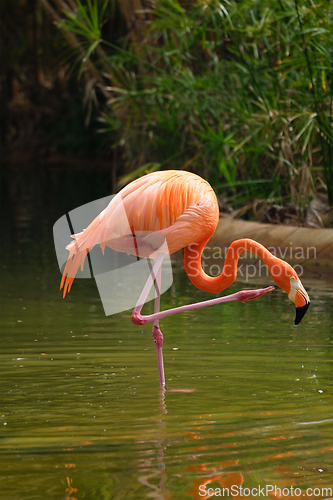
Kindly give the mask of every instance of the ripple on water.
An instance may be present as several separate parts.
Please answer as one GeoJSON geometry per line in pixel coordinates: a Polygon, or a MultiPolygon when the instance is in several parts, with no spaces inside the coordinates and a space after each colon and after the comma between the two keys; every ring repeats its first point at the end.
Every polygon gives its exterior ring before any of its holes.
{"type": "MultiPolygon", "coordinates": [[[[320,292],[320,283],[313,284],[312,306],[300,327],[293,327],[294,309],[279,291],[249,304],[230,303],[164,319],[161,323],[165,337],[164,344],[167,391],[160,391],[150,326],[136,327],[131,323],[129,312],[105,318],[93,281],[83,279],[63,302],[58,291],[59,274],[56,268],[48,269],[47,280],[41,272],[43,264],[36,259],[28,264],[21,261],[4,275],[6,295],[2,304],[3,329],[1,354],[2,408],[0,415],[3,459],[3,496],[10,499],[109,498],[115,499],[166,498],[200,498],[199,487],[203,484],[219,487],[233,484],[250,488],[268,484],[301,488],[330,486],[332,470],[331,365],[329,354],[333,344],[329,296],[320,292]]],[[[176,280],[176,289],[163,295],[162,303],[165,308],[205,299],[208,295],[188,287],[185,275],[180,273],[176,280]]]]}

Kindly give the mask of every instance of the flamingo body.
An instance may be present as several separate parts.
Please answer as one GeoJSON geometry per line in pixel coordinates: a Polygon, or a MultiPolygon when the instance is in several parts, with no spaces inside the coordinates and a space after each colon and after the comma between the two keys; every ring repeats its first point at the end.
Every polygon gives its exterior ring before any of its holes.
{"type": "Polygon", "coordinates": [[[83,232],[73,235],[74,240],[66,247],[70,252],[63,274],[64,296],[71,287],[74,278],[79,268],[83,268],[86,255],[95,245],[100,245],[104,253],[105,246],[109,246],[114,250],[121,251],[136,255],[138,250],[140,257],[151,257],[156,258],[154,251],[154,237],[157,233],[165,238],[169,255],[191,244],[209,240],[216,228],[219,218],[219,211],[216,196],[209,183],[200,177],[192,173],[184,171],[163,171],[149,174],[136,180],[121,190],[83,232]],[[141,234],[145,233],[143,237],[136,237],[141,234]]]}

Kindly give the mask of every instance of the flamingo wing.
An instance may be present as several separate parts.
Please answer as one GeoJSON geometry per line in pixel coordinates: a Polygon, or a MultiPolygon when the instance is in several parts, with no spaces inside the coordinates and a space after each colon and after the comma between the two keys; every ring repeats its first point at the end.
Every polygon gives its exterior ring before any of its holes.
{"type": "Polygon", "coordinates": [[[219,215],[218,206],[215,194],[210,185],[197,175],[183,171],[163,171],[149,174],[138,179],[121,190],[83,232],[73,235],[73,241],[66,247],[70,253],[63,274],[61,289],[64,285],[64,296],[71,286],[78,269],[83,269],[86,254],[96,245],[100,245],[104,254],[105,245],[113,249],[137,255],[139,246],[139,256],[144,257],[156,257],[153,250],[161,245],[156,244],[156,236],[165,238],[169,255],[186,246],[209,238],[215,230],[219,215]]]}

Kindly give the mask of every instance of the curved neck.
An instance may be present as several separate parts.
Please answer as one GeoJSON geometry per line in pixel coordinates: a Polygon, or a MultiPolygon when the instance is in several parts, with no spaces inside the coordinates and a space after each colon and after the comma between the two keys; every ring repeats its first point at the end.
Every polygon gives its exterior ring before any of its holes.
{"type": "Polygon", "coordinates": [[[233,242],[228,249],[226,256],[222,273],[218,276],[213,277],[206,274],[201,264],[201,258],[203,250],[208,240],[185,247],[184,252],[184,264],[186,272],[194,286],[204,291],[215,293],[219,293],[227,288],[235,281],[237,274],[237,265],[240,254],[245,251],[250,251],[260,258],[267,266],[276,284],[282,288],[282,281],[286,274],[280,271],[288,264],[271,254],[262,244],[250,239],[241,239],[233,242]]]}

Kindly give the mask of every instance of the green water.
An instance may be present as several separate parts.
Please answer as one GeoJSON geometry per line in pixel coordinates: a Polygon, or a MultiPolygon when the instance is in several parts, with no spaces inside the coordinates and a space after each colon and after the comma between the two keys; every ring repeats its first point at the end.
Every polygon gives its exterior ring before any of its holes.
{"type": "MultiPolygon", "coordinates": [[[[52,245],[52,225],[56,218],[42,217],[39,232],[29,231],[31,223],[16,224],[15,234],[7,237],[2,263],[1,404],[0,419],[1,445],[1,498],[14,500],[65,499],[190,499],[209,498],[198,489],[202,485],[213,488],[233,487],[254,488],[272,485],[278,488],[301,488],[303,498],[327,498],[332,496],[329,491],[311,496],[305,492],[307,488],[332,488],[332,359],[330,355],[333,344],[331,284],[323,278],[317,281],[301,279],[312,299],[311,307],[300,326],[293,327],[294,308],[283,293],[277,290],[256,301],[245,304],[229,303],[174,316],[160,321],[164,337],[164,356],[167,386],[165,392],[159,388],[157,364],[150,326],[139,327],[132,324],[129,311],[110,317],[105,317],[94,280],[77,280],[64,301],[59,290],[60,275],[52,245]]],[[[172,288],[161,297],[164,309],[212,297],[193,288],[182,269],[177,264],[172,288]]],[[[228,293],[271,283],[265,279],[262,283],[236,283],[228,293]]],[[[145,311],[152,312],[152,305],[148,304],[145,311]]]]}

